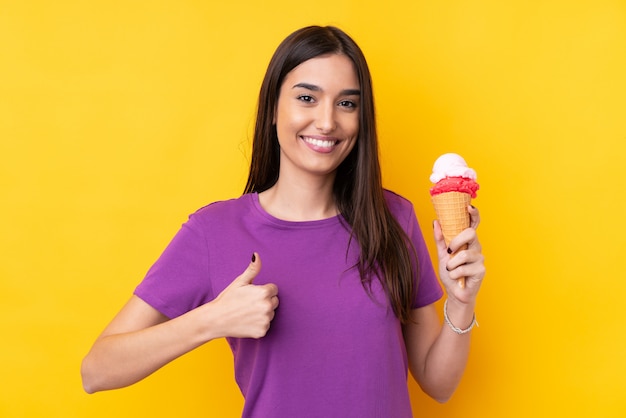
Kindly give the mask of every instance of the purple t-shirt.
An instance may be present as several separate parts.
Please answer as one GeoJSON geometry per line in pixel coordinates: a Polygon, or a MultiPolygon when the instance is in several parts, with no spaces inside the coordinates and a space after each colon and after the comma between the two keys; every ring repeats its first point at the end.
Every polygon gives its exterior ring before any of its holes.
{"type": "MultiPolygon", "coordinates": [[[[278,288],[280,303],[267,335],[260,339],[227,338],[234,355],[235,378],[245,398],[243,417],[325,417],[358,418],[379,417],[408,418],[412,416],[407,385],[407,359],[402,330],[378,281],[373,281],[370,296],[366,293],[355,266],[359,250],[354,240],[349,247],[350,233],[339,216],[317,221],[293,222],[280,220],[268,214],[259,204],[258,195],[253,193],[231,200],[213,203],[192,214],[135,291],[136,295],[171,319],[213,299],[247,267],[252,253],[256,251],[262,259],[262,268],[254,284],[275,283],[278,288]]],[[[443,293],[435,274],[411,202],[387,190],[385,195],[389,208],[411,239],[418,253],[419,283],[413,306],[417,308],[436,302],[443,293]]]]}

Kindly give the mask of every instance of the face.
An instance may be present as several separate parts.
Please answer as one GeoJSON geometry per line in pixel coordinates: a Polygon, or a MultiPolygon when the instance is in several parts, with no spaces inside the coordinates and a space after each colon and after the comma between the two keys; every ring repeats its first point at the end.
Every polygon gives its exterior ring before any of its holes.
{"type": "Polygon", "coordinates": [[[334,176],[337,168],[354,147],[359,129],[360,86],[352,62],[346,55],[333,54],[314,58],[302,63],[287,74],[281,87],[277,105],[275,121],[280,147],[280,172],[279,179],[284,176],[334,176]]]}

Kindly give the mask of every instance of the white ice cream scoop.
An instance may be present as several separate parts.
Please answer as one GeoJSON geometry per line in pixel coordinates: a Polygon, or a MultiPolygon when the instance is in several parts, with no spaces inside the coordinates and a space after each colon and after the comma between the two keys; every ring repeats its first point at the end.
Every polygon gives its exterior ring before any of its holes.
{"type": "Polygon", "coordinates": [[[442,179],[448,177],[460,177],[469,178],[476,181],[477,176],[475,170],[468,167],[466,162],[460,155],[453,153],[446,153],[437,158],[433,166],[433,171],[430,177],[431,183],[436,183],[442,179]]]}

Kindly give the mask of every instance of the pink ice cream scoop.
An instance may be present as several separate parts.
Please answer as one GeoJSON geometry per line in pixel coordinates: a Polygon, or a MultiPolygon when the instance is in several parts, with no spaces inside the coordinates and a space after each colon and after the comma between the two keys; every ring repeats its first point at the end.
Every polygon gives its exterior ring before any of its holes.
{"type": "Polygon", "coordinates": [[[460,155],[452,153],[448,153],[440,156],[435,162],[433,167],[433,171],[430,177],[430,181],[435,184],[430,190],[431,196],[452,191],[465,193],[469,194],[471,198],[475,198],[479,186],[476,182],[477,175],[475,171],[467,166],[466,162],[460,155]]]}

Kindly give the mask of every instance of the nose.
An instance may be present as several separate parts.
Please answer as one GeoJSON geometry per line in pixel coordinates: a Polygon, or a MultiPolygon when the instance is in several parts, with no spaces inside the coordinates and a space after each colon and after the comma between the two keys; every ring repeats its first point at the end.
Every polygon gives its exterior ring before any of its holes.
{"type": "Polygon", "coordinates": [[[315,122],[315,125],[319,132],[327,134],[335,130],[337,125],[336,118],[336,109],[334,103],[324,101],[319,104],[315,122]]]}

